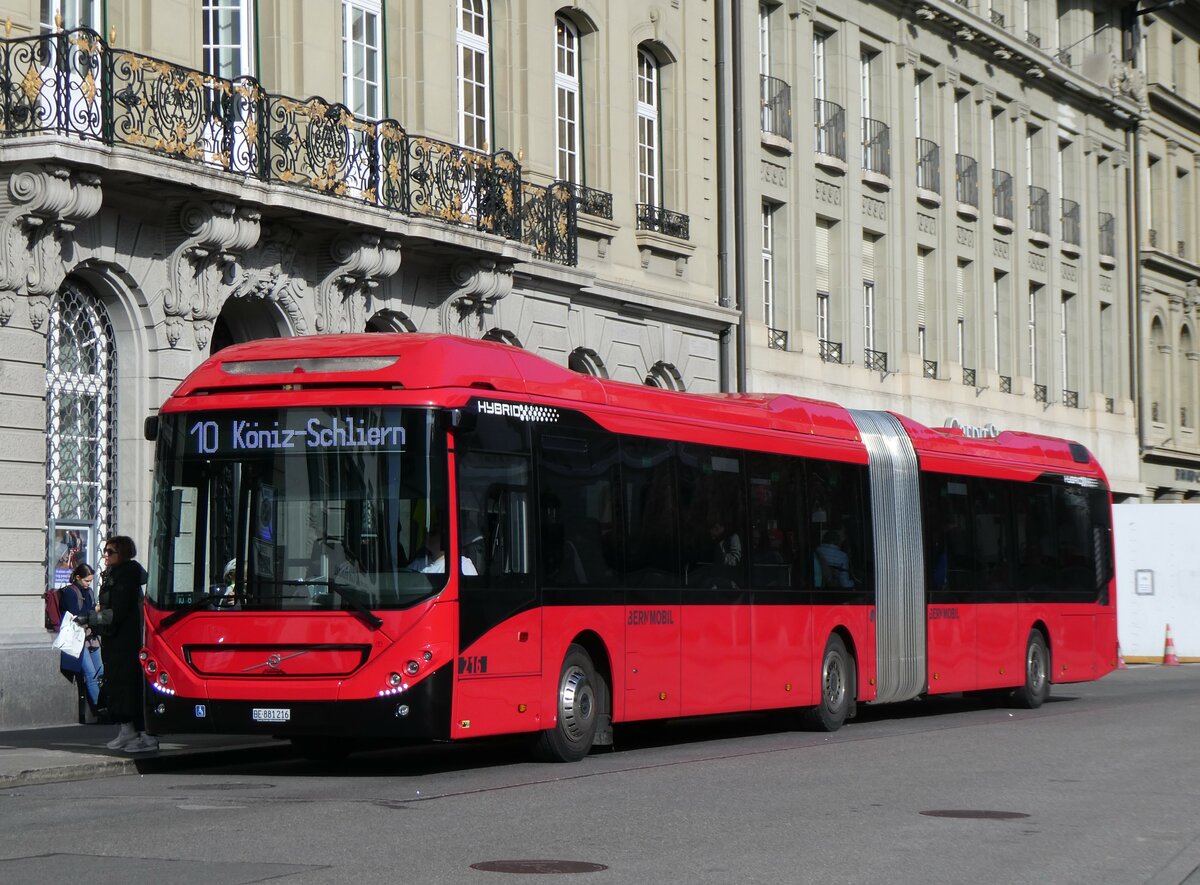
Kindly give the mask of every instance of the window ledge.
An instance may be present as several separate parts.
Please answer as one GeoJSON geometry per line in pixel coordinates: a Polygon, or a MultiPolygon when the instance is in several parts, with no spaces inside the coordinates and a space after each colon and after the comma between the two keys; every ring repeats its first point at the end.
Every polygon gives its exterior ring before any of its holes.
{"type": "Polygon", "coordinates": [[[820,153],[814,154],[814,160],[817,165],[829,172],[839,175],[845,175],[847,170],[847,165],[845,161],[831,155],[820,153]]]}
{"type": "Polygon", "coordinates": [[[864,169],[862,172],[862,181],[867,185],[877,190],[884,191],[890,190],[892,186],[892,181],[890,176],[864,169]]]}
{"type": "Polygon", "coordinates": [[[1050,235],[1030,230],[1028,234],[1029,241],[1035,245],[1042,248],[1048,247],[1051,241],[1050,235]]]}
{"type": "Polygon", "coordinates": [[[790,139],[768,132],[762,132],[761,137],[761,142],[763,146],[772,152],[788,156],[792,155],[793,149],[793,143],[790,139]]]}
{"type": "Polygon", "coordinates": [[[1060,245],[1061,252],[1066,256],[1073,258],[1078,258],[1081,254],[1082,250],[1080,245],[1066,242],[1062,242],[1060,245]]]}
{"type": "Polygon", "coordinates": [[[1099,255],[1099,262],[1102,267],[1111,270],[1117,266],[1116,257],[1103,254],[1099,255]]]}
{"type": "Polygon", "coordinates": [[[974,221],[978,220],[979,214],[979,208],[966,203],[957,202],[957,214],[962,218],[966,220],[974,221]]]}
{"type": "Polygon", "coordinates": [[[996,216],[993,220],[993,226],[998,231],[1007,234],[1011,234],[1014,229],[1014,225],[1012,219],[996,216]]]}
{"type": "Polygon", "coordinates": [[[934,207],[940,207],[943,201],[941,195],[936,192],[923,188],[917,187],[917,199],[922,203],[934,207]]]}

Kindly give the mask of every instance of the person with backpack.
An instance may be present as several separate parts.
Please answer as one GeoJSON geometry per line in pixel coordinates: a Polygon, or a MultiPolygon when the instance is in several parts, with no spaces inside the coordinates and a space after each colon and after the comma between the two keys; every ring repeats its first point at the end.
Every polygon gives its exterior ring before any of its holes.
{"type": "MultiPolygon", "coordinates": [[[[83,679],[90,704],[95,711],[99,708],[100,681],[104,673],[99,638],[90,627],[85,627],[86,634],[83,648],[77,658],[60,652],[60,671],[71,680],[83,679]]],[[[81,563],[72,570],[69,583],[57,591],[60,601],[62,617],[85,617],[97,607],[92,587],[95,571],[85,563],[81,563]]]]}

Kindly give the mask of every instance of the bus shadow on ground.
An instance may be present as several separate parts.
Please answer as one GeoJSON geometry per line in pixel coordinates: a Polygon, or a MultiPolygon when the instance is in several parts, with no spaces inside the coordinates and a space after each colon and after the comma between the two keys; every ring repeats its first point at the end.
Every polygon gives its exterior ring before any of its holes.
{"type": "MultiPolygon", "coordinates": [[[[397,777],[407,778],[535,764],[542,764],[534,752],[535,735],[519,735],[458,742],[396,746],[361,743],[344,759],[315,760],[303,758],[285,742],[280,743],[278,756],[268,763],[257,760],[204,768],[204,773],[256,770],[266,775],[265,766],[285,766],[287,775],[354,778],[397,777]]],[[[614,748],[596,748],[592,757],[621,756],[644,751],[706,743],[711,744],[779,734],[805,733],[822,740],[829,734],[804,728],[802,710],[792,710],[719,715],[617,725],[614,748]]],[[[959,716],[982,711],[1037,713],[1009,706],[1006,692],[982,694],[954,694],[881,705],[859,704],[856,718],[834,735],[854,737],[859,726],[889,721],[896,722],[959,716]]],[[[1075,695],[1052,695],[1045,707],[1058,707],[1079,700],[1075,695]]],[[[553,765],[554,771],[568,771],[553,765]]]]}

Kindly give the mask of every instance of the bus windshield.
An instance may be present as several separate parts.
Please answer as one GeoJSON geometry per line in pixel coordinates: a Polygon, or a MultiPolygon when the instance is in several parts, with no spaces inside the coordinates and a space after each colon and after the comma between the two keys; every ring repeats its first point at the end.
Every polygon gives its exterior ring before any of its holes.
{"type": "Polygon", "coordinates": [[[430,551],[447,515],[446,442],[430,408],[335,406],[210,412],[162,415],[160,425],[147,597],[154,606],[182,615],[191,610],[232,611],[355,610],[373,619],[373,611],[408,607],[443,589],[447,577],[443,559],[432,562],[430,551]]]}

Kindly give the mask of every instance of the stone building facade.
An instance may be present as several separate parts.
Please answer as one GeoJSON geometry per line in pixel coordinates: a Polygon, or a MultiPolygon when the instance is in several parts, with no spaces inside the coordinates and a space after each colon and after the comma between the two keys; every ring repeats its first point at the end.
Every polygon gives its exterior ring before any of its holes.
{"type": "Polygon", "coordinates": [[[262,337],[354,331],[442,331],[509,342],[586,373],[694,391],[770,390],[901,412],[932,426],[1043,432],[1082,441],[1101,459],[1118,498],[1179,498],[1200,490],[1195,339],[1200,110],[1198,3],[1141,17],[1099,0],[854,0],[850,2],[670,0],[639,4],[603,0],[0,0],[4,100],[0,152],[0,573],[0,725],[67,720],[75,711],[42,629],[41,592],[73,558],[94,561],[101,536],[115,529],[146,541],[153,456],[141,425],[192,367],[225,344],[262,337]]]}

